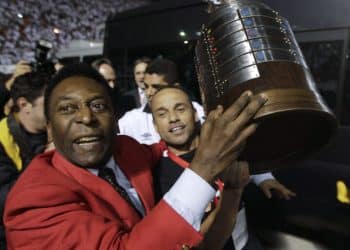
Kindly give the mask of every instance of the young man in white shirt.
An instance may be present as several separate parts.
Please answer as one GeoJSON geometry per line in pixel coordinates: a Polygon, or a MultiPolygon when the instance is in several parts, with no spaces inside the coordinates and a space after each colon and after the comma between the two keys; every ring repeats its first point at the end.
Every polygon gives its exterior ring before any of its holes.
{"type": "MultiPolygon", "coordinates": [[[[184,170],[186,169],[192,160],[199,142],[200,137],[199,132],[200,127],[196,123],[197,119],[195,110],[191,104],[188,96],[182,89],[174,87],[165,87],[155,94],[151,105],[151,109],[153,114],[155,127],[162,140],[160,144],[164,150],[163,157],[154,171],[154,179],[156,195],[158,201],[171,187],[184,170]]],[[[236,218],[235,225],[232,229],[232,240],[229,236],[225,245],[222,250],[262,250],[260,243],[252,233],[248,231],[244,206],[242,203],[236,218]]],[[[275,179],[271,173],[264,173],[266,174],[250,175],[251,180],[263,191],[267,198],[271,198],[271,192],[275,191],[277,195],[285,199],[290,199],[295,194],[275,179]]]]}
{"type": "MultiPolygon", "coordinates": [[[[159,58],[154,60],[147,66],[144,81],[144,91],[148,102],[139,108],[134,109],[126,113],[118,122],[120,134],[132,137],[141,143],[151,145],[149,144],[157,143],[160,139],[159,135],[155,130],[153,124],[153,119],[150,111],[149,104],[151,103],[153,95],[160,89],[166,86],[178,85],[178,77],[177,66],[173,61],[166,59],[159,58]]],[[[205,116],[204,111],[201,105],[193,101],[192,103],[197,112],[198,117],[201,123],[203,123],[205,116]]]]}

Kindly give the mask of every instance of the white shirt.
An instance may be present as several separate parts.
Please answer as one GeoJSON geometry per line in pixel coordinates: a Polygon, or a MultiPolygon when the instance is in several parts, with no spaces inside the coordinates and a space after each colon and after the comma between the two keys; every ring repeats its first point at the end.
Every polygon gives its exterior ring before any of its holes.
{"type": "MultiPolygon", "coordinates": [[[[171,207],[196,230],[199,231],[202,218],[206,208],[214,197],[216,192],[209,184],[189,168],[187,168],[181,175],[169,191],[165,194],[163,198],[168,204],[171,207]]],[[[136,191],[120,168],[116,163],[112,157],[106,165],[106,167],[112,169],[116,177],[116,181],[123,187],[128,194],[134,205],[141,214],[145,216],[145,210],[141,201],[136,191]]],[[[97,176],[98,174],[98,169],[89,169],[90,172],[97,176]]]]}
{"type": "Polygon", "coordinates": [[[137,88],[140,101],[140,106],[143,106],[147,104],[147,98],[144,92],[144,90],[142,90],[142,89],[138,87],[139,88],[137,88]]]}
{"type": "MultiPolygon", "coordinates": [[[[128,135],[136,140],[140,143],[149,145],[155,143],[159,142],[160,138],[159,134],[156,131],[154,127],[152,114],[144,111],[145,105],[138,108],[134,109],[126,113],[125,113],[123,117],[119,119],[118,123],[120,134],[124,135],[128,135]]],[[[201,105],[196,102],[192,102],[193,106],[196,110],[201,123],[203,123],[205,119],[204,111],[201,105]]]]}
{"type": "MultiPolygon", "coordinates": [[[[241,250],[246,244],[248,240],[248,231],[246,215],[245,208],[243,207],[238,213],[236,219],[236,223],[234,229],[232,233],[233,243],[234,241],[235,250],[241,250]]],[[[270,179],[275,179],[273,175],[270,173],[266,173],[262,174],[252,175],[250,177],[250,181],[254,182],[258,187],[263,181],[270,179]]]]}

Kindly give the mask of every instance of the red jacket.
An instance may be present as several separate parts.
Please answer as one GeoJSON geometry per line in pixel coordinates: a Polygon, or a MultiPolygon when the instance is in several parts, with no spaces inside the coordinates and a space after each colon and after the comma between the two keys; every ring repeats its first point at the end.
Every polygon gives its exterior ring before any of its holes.
{"type": "Polygon", "coordinates": [[[73,165],[57,152],[53,151],[37,156],[23,173],[11,191],[7,199],[4,216],[4,220],[8,245],[8,249],[109,249],[154,250],[181,249],[182,245],[192,246],[198,244],[202,236],[196,231],[163,200],[155,206],[154,202],[153,183],[151,169],[160,156],[160,151],[153,147],[144,146],[125,136],[118,136],[115,144],[121,145],[115,148],[114,158],[138,193],[146,210],[146,216],[141,219],[135,210],[108,183],[86,170],[73,165]]]}

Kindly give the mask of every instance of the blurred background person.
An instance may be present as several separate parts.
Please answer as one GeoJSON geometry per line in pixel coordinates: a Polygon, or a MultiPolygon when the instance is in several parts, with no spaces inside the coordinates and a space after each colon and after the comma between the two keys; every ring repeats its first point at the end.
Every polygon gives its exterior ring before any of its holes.
{"type": "Polygon", "coordinates": [[[101,58],[92,62],[92,66],[106,79],[110,87],[113,89],[117,87],[117,83],[116,80],[117,78],[116,73],[113,67],[112,63],[109,59],[105,58],[101,58]]]}
{"type": "Polygon", "coordinates": [[[120,88],[117,83],[117,77],[115,69],[113,67],[112,63],[109,59],[105,58],[101,58],[92,62],[92,66],[106,79],[111,89],[113,97],[114,105],[116,116],[116,120],[123,116],[126,111],[131,107],[135,105],[134,102],[133,98],[130,96],[123,96],[121,93],[120,88]]]}
{"type": "MultiPolygon", "coordinates": [[[[153,125],[153,119],[149,105],[152,101],[152,98],[158,90],[167,86],[171,86],[178,85],[178,78],[177,65],[172,60],[161,58],[157,58],[148,65],[146,69],[144,82],[145,90],[145,94],[148,102],[139,108],[136,108],[126,113],[118,122],[120,134],[127,135],[134,138],[141,143],[147,144],[151,144],[159,142],[160,138],[153,125]]],[[[192,103],[197,112],[200,122],[204,122],[204,111],[201,105],[193,101],[192,103]]]]}
{"type": "Polygon", "coordinates": [[[144,92],[145,88],[144,81],[146,68],[151,61],[151,59],[147,57],[141,57],[143,58],[136,59],[133,66],[133,71],[134,79],[137,88],[132,90],[125,93],[125,95],[129,95],[133,97],[135,101],[135,105],[132,107],[130,107],[130,110],[135,108],[139,108],[147,103],[147,99],[144,92]]]}
{"type": "MultiPolygon", "coordinates": [[[[11,87],[10,93],[14,104],[9,115],[0,121],[0,211],[2,216],[6,198],[8,193],[15,182],[34,156],[44,151],[47,143],[46,122],[43,109],[44,107],[44,91],[50,79],[50,75],[42,72],[29,72],[16,77],[11,87]]],[[[0,234],[1,242],[1,246],[5,246],[5,237],[2,223],[1,222],[0,234]]]]}

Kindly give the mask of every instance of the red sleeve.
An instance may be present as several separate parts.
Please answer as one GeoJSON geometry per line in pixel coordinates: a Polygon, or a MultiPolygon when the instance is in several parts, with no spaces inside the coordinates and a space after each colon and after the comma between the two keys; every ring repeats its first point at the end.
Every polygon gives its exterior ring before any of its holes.
{"type": "Polygon", "coordinates": [[[24,191],[13,194],[8,201],[4,217],[8,245],[8,249],[89,249],[148,250],[166,250],[181,249],[181,245],[196,246],[203,237],[197,232],[162,200],[152,211],[129,230],[127,230],[123,222],[128,218],[111,220],[100,214],[92,213],[91,204],[87,205],[79,195],[60,186],[53,185],[51,186],[34,186],[24,191]]]}
{"type": "MultiPolygon", "coordinates": [[[[8,249],[73,249],[94,250],[98,249],[137,250],[166,250],[181,249],[182,245],[194,246],[198,244],[202,238],[200,234],[168,205],[163,200],[155,206],[151,203],[150,208],[146,216],[142,219],[126,213],[122,204],[110,204],[106,199],[102,199],[98,192],[94,192],[85,187],[74,178],[70,178],[73,171],[64,174],[53,167],[50,160],[53,153],[48,153],[41,157],[37,157],[24,172],[14,186],[7,198],[4,216],[8,249]]],[[[153,157],[152,148],[141,145],[127,138],[122,152],[117,153],[129,164],[133,176],[140,176],[146,173],[147,179],[151,180],[150,166],[148,165],[149,157],[153,157]],[[145,150],[138,155],[133,154],[134,150],[145,150]]],[[[81,174],[78,167],[74,173],[81,174]]],[[[92,180],[88,185],[95,185],[92,180]]]]}

